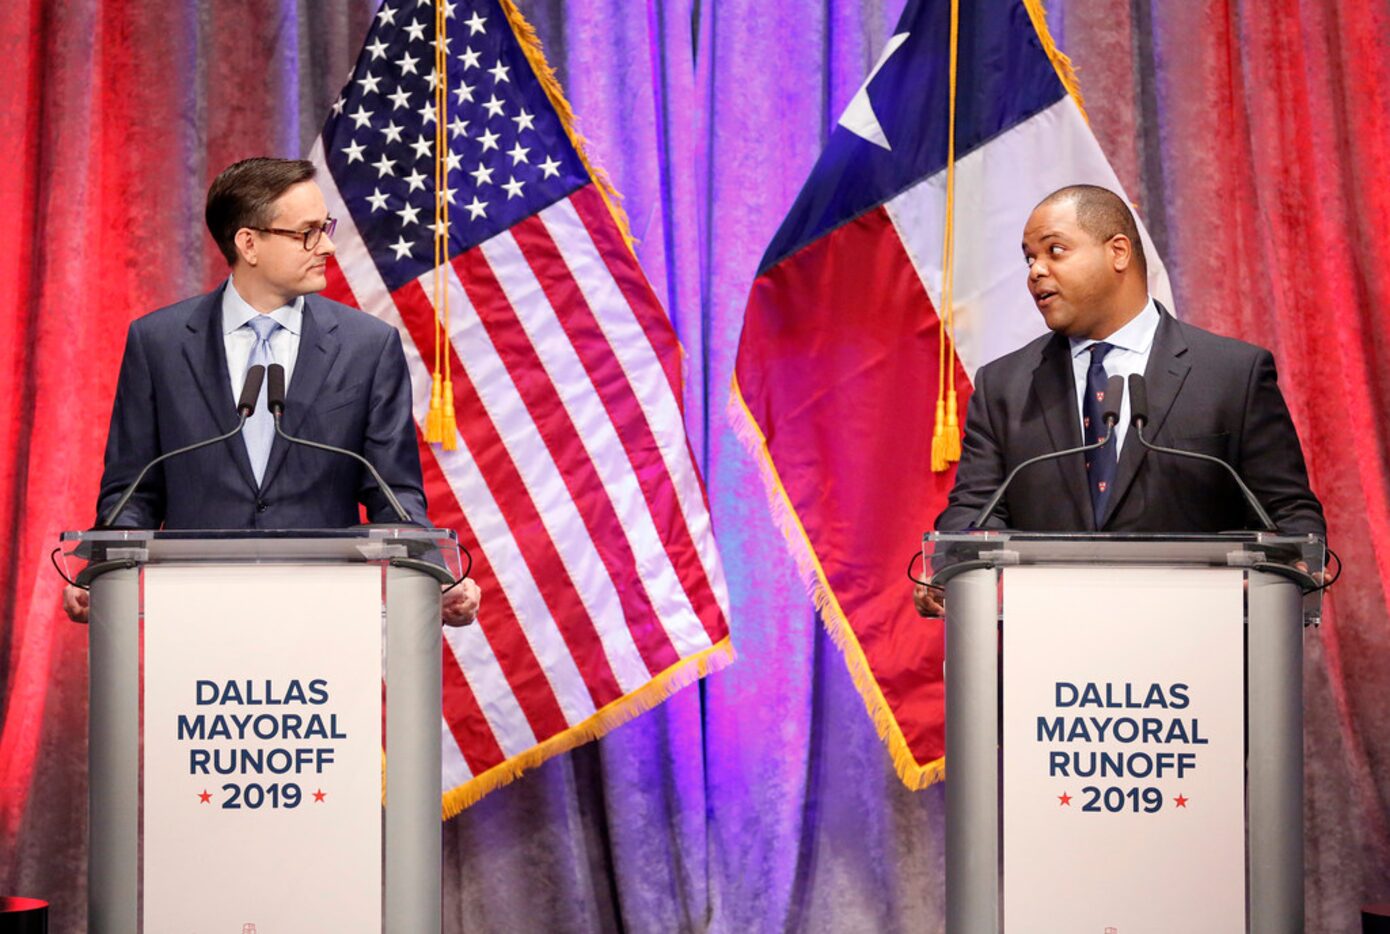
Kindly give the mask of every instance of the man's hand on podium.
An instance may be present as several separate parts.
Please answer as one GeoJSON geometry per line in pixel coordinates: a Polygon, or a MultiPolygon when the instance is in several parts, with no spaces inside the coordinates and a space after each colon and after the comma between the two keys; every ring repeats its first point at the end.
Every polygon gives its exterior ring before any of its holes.
{"type": "Polygon", "coordinates": [[[473,623],[477,615],[481,598],[480,586],[472,578],[466,578],[444,596],[442,604],[442,621],[445,626],[465,626],[473,623]]]}
{"type": "Polygon", "coordinates": [[[941,618],[945,616],[944,599],[944,592],[943,588],[927,586],[916,582],[913,591],[913,601],[917,612],[920,616],[928,618],[941,618]]]}
{"type": "Polygon", "coordinates": [[[70,620],[80,623],[87,623],[89,614],[89,595],[87,591],[72,585],[66,585],[63,590],[62,598],[63,608],[70,620]]]}

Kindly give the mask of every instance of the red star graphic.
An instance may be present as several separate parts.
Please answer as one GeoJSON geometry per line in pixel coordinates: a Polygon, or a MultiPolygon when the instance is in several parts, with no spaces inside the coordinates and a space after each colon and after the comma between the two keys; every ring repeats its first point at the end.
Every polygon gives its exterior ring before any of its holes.
{"type": "Polygon", "coordinates": [[[1177,807],[1185,808],[1189,799],[1181,794],[1174,799],[1177,807]]]}
{"type": "Polygon", "coordinates": [[[211,794],[205,790],[198,794],[199,800],[200,798],[200,803],[210,803],[211,794]]]}
{"type": "Polygon", "coordinates": [[[321,790],[316,790],[313,795],[315,802],[323,802],[325,798],[326,793],[321,790]]]}
{"type": "Polygon", "coordinates": [[[1061,795],[1057,797],[1059,797],[1060,806],[1070,806],[1071,797],[1065,792],[1061,795]]]}

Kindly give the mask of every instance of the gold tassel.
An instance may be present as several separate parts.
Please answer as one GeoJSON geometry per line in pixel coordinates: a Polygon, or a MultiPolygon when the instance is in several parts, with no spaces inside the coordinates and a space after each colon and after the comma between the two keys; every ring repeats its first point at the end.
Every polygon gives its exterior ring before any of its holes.
{"type": "Polygon", "coordinates": [[[458,445],[456,415],[454,405],[451,380],[445,380],[443,387],[443,406],[441,422],[441,428],[443,447],[444,451],[455,451],[458,445]]]}
{"type": "Polygon", "coordinates": [[[953,383],[948,390],[945,408],[945,424],[943,432],[943,457],[946,462],[951,463],[959,462],[961,454],[961,434],[958,417],[958,404],[956,391],[953,383]]]}
{"type": "Polygon", "coordinates": [[[439,78],[435,86],[435,154],[434,195],[435,204],[433,294],[435,339],[434,344],[434,371],[432,375],[430,407],[426,418],[425,437],[429,444],[442,443],[444,451],[457,449],[457,427],[454,413],[449,351],[444,349],[450,342],[449,292],[442,271],[448,262],[449,204],[444,195],[448,172],[447,164],[448,140],[445,128],[448,123],[448,64],[446,56],[448,11],[442,4],[436,7],[435,71],[439,78]]]}
{"type": "Polygon", "coordinates": [[[960,456],[960,437],[954,381],[954,310],[953,295],[955,143],[958,45],[959,27],[959,0],[951,0],[949,65],[948,76],[949,95],[948,102],[947,152],[942,264],[942,301],[939,315],[938,348],[938,389],[932,441],[931,468],[934,473],[945,472],[960,456]]]}
{"type": "Polygon", "coordinates": [[[931,455],[931,468],[933,472],[940,472],[946,470],[949,465],[945,455],[945,402],[938,399],[936,406],[936,414],[933,431],[931,455]]]}
{"type": "Polygon", "coordinates": [[[436,372],[432,378],[430,407],[427,416],[425,434],[427,443],[435,444],[443,440],[442,421],[441,375],[436,372]]]}

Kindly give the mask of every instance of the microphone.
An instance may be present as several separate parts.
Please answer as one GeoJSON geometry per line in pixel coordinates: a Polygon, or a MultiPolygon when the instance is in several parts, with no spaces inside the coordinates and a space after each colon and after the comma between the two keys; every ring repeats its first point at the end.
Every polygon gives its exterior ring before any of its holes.
{"type": "Polygon", "coordinates": [[[254,413],[265,375],[265,366],[257,364],[251,367],[248,371],[237,405],[237,412],[244,418],[248,418],[254,413]]]}
{"type": "Polygon", "coordinates": [[[1110,442],[1120,418],[1119,414],[1124,393],[1124,377],[1116,375],[1109,378],[1104,391],[1102,419],[1106,427],[1106,435],[1097,442],[1059,451],[1045,453],[1026,460],[1019,464],[1011,471],[986,504],[977,514],[969,528],[981,529],[999,503],[1017,474],[1025,468],[1040,462],[1099,449],[1110,442]]]}
{"type": "Polygon", "coordinates": [[[1122,376],[1117,375],[1109,378],[1104,393],[1102,401],[1102,421],[1109,429],[1119,424],[1124,391],[1124,381],[1122,376]]]}
{"type": "Polygon", "coordinates": [[[293,436],[284,431],[281,422],[285,407],[285,370],[280,364],[271,364],[268,369],[267,407],[273,417],[277,434],[288,442],[349,457],[357,461],[369,471],[402,523],[413,524],[413,520],[401,505],[394,492],[371,463],[357,453],[350,450],[293,436]]]}
{"type": "Polygon", "coordinates": [[[99,522],[97,529],[106,529],[111,527],[151,469],[166,460],[232,438],[242,431],[248,418],[253,414],[265,374],[265,366],[253,365],[247,372],[237,404],[238,423],[235,428],[223,434],[160,455],[145,465],[131,484],[127,487],[119,500],[99,522]]]}
{"type": "Polygon", "coordinates": [[[286,393],[284,368],[279,364],[271,364],[268,373],[267,398],[267,409],[277,420],[283,413],[286,393]]]}
{"type": "Polygon", "coordinates": [[[1220,458],[1201,453],[1162,446],[1151,443],[1143,436],[1143,428],[1149,423],[1146,384],[1141,374],[1132,374],[1128,377],[1131,402],[1131,425],[1139,442],[1147,449],[1161,453],[1198,460],[1218,465],[1226,471],[1235,482],[1265,531],[1278,532],[1277,528],[1262,505],[1232,466],[1220,458]]]}

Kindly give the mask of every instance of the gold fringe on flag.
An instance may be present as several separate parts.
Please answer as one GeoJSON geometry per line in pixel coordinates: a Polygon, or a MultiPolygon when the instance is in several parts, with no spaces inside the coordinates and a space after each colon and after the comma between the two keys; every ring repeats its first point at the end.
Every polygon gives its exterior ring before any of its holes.
{"type": "Polygon", "coordinates": [[[880,737],[885,743],[897,775],[909,789],[919,790],[946,778],[946,761],[944,755],[921,764],[917,761],[895,715],[874,675],[866,655],[835,594],[768,450],[766,438],[746,403],[736,375],[732,378],[728,416],[736,437],[757,463],[773,519],[788,546],[800,576],[832,640],[842,653],[853,682],[880,737]]]}
{"type": "Polygon", "coordinates": [[[596,739],[658,705],[681,689],[712,672],[721,670],[736,658],[729,636],[710,647],[678,661],[638,689],[610,703],[577,725],[554,735],[519,754],[491,768],[459,786],[444,793],[442,801],[442,818],[448,820],[492,791],[513,781],[526,771],[539,765],[554,756],[596,739]]]}
{"type": "Polygon", "coordinates": [[[1060,51],[1050,33],[1042,0],[1023,0],[1023,4],[1042,45],[1063,85],[1079,109],[1084,119],[1089,122],[1075,69],[1069,57],[1060,51]]]}
{"type": "Polygon", "coordinates": [[[587,152],[587,142],[577,129],[577,119],[564,94],[554,70],[547,62],[539,36],[517,7],[514,0],[499,0],[502,9],[522,49],[533,72],[539,81],[567,136],[618,225],[624,239],[630,249],[634,249],[635,241],[631,234],[628,219],[621,205],[621,197],[614,188],[606,172],[592,163],[587,152]]]}

